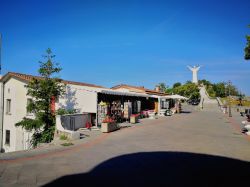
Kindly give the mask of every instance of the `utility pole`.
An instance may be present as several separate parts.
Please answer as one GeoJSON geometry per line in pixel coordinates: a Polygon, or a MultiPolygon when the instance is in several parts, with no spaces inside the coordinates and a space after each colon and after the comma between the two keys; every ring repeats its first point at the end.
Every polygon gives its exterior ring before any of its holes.
{"type": "Polygon", "coordinates": [[[2,52],[2,34],[0,32],[0,76],[2,72],[1,73],[2,68],[2,64],[1,59],[2,55],[1,50],[2,52]]]}
{"type": "Polygon", "coordinates": [[[232,117],[231,108],[231,93],[230,92],[231,82],[229,79],[228,84],[228,91],[229,103],[228,101],[229,107],[229,117],[232,117]]]}
{"type": "MultiPolygon", "coordinates": [[[[3,95],[3,82],[0,81],[0,153],[2,152],[3,148],[3,98],[4,100],[3,95]]],[[[2,57],[2,35],[0,32],[0,80],[2,77],[1,73],[2,65],[2,61],[1,63],[2,57]]]]}

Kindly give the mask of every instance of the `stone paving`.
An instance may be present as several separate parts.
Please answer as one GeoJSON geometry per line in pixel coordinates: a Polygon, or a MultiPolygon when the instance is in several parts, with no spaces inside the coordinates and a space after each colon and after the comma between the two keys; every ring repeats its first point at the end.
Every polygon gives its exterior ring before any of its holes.
{"type": "MultiPolygon", "coordinates": [[[[193,186],[194,181],[198,185],[199,179],[207,183],[212,182],[213,176],[221,187],[227,180],[234,184],[242,184],[243,180],[250,172],[250,138],[240,133],[240,118],[236,117],[237,113],[234,112],[235,118],[230,118],[218,111],[201,111],[195,110],[190,106],[186,106],[184,113],[175,115],[170,117],[161,117],[155,120],[145,119],[140,123],[126,127],[112,133],[104,134],[99,133],[84,142],[80,142],[71,147],[51,149],[44,151],[35,151],[4,154],[0,156],[0,186],[40,186],[44,185],[51,186],[61,186],[74,184],[82,186],[98,186],[106,184],[110,186],[145,186],[145,184],[155,184],[155,186],[178,186],[182,184],[193,186]],[[178,176],[182,176],[184,180],[180,180],[178,176]]],[[[212,186],[218,186],[211,183],[212,186]]]]}

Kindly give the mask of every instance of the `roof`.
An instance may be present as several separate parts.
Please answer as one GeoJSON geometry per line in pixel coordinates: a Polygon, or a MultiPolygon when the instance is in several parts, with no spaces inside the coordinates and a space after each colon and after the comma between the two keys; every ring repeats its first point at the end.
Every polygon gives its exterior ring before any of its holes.
{"type": "Polygon", "coordinates": [[[111,89],[115,90],[121,88],[123,88],[132,89],[130,88],[138,90],[142,92],[145,92],[145,89],[142,85],[141,87],[129,85],[124,84],[120,84],[120,85],[113,86],[111,89]]]}
{"type": "MultiPolygon", "coordinates": [[[[20,73],[12,72],[8,72],[8,73],[4,75],[1,79],[1,82],[3,79],[3,81],[8,79],[10,77],[14,77],[18,79],[20,79],[24,81],[28,82],[34,79],[42,79],[42,77],[38,76],[24,74],[20,73]]],[[[105,87],[92,84],[80,82],[70,81],[66,80],[62,80],[63,83],[68,84],[72,84],[74,85],[85,86],[99,88],[105,88],[105,87]]]]}
{"type": "Polygon", "coordinates": [[[142,86],[138,87],[140,86],[134,86],[125,84],[122,84],[115,86],[110,89],[116,90],[120,88],[130,89],[128,90],[141,93],[153,94],[158,95],[168,95],[168,94],[154,90],[149,89],[145,88],[142,86]]]}
{"type": "Polygon", "coordinates": [[[181,99],[188,100],[188,98],[177,94],[173,94],[175,95],[171,95],[165,96],[165,98],[176,99],[181,99]]]}
{"type": "Polygon", "coordinates": [[[144,93],[128,92],[117,91],[109,90],[102,90],[97,93],[101,93],[110,95],[114,95],[129,96],[143,97],[158,98],[158,97],[153,95],[149,95],[144,93]]]}

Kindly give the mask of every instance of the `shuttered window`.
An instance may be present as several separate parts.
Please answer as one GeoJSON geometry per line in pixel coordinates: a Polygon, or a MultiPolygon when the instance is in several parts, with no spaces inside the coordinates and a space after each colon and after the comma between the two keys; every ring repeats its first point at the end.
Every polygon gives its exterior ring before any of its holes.
{"type": "Polygon", "coordinates": [[[6,104],[6,112],[7,114],[11,114],[11,99],[7,99],[6,104]]]}
{"type": "Polygon", "coordinates": [[[6,130],[5,143],[5,144],[9,145],[10,143],[10,130],[6,130]]]}

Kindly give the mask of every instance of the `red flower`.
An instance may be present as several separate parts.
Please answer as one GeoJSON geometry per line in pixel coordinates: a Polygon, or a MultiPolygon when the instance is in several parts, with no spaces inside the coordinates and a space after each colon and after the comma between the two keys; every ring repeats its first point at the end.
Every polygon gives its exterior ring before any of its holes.
{"type": "Polygon", "coordinates": [[[112,123],[116,121],[112,119],[112,118],[108,116],[101,122],[104,123],[112,123]]]}

